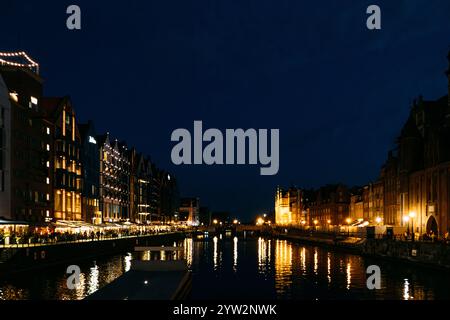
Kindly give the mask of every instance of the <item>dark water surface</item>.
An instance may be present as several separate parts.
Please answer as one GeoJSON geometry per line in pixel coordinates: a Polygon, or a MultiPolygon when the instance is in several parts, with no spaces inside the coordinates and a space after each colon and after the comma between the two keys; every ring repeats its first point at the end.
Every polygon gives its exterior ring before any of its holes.
{"type": "MultiPolygon", "coordinates": [[[[185,239],[182,243],[185,247],[184,254],[193,273],[192,299],[304,299],[308,300],[325,299],[450,299],[450,275],[442,272],[401,264],[363,258],[357,255],[331,251],[325,248],[296,244],[285,240],[261,239],[246,240],[234,238],[213,238],[206,240],[185,239]],[[382,277],[380,290],[368,290],[366,286],[366,268],[373,263],[381,267],[382,277]]],[[[82,299],[112,281],[130,268],[131,260],[140,258],[135,254],[125,254],[84,261],[78,264],[82,269],[80,289],[69,290],[66,285],[66,266],[60,266],[42,271],[37,271],[0,279],[0,299],[82,299]]]]}

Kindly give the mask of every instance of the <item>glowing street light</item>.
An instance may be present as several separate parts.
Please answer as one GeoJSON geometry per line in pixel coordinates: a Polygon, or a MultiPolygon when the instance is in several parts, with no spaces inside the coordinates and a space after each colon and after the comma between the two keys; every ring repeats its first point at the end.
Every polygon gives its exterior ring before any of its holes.
{"type": "Polygon", "coordinates": [[[377,224],[380,224],[382,222],[382,218],[380,217],[376,217],[375,221],[376,221],[377,224]]]}
{"type": "Polygon", "coordinates": [[[302,220],[301,223],[303,230],[305,227],[306,221],[304,220],[302,220]]]}
{"type": "Polygon", "coordinates": [[[414,218],[416,217],[416,213],[415,211],[411,211],[409,212],[409,216],[411,219],[411,225],[412,241],[416,240],[415,239],[414,224],[414,218]]]}
{"type": "Polygon", "coordinates": [[[216,224],[214,225],[218,224],[218,220],[216,219],[214,219],[213,222],[213,224],[216,224]]]}
{"type": "Polygon", "coordinates": [[[351,221],[352,221],[350,217],[346,219],[348,234],[348,238],[350,235],[350,225],[351,221]]]}
{"type": "Polygon", "coordinates": [[[233,224],[238,224],[238,220],[236,219],[234,219],[233,224]]]}

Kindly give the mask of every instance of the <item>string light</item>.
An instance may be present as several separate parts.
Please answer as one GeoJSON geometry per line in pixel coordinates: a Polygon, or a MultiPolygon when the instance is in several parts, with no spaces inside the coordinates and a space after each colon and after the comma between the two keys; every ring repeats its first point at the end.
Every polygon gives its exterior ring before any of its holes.
{"type": "Polygon", "coordinates": [[[0,59],[0,64],[12,66],[16,67],[29,68],[34,68],[36,69],[36,73],[39,74],[39,64],[30,58],[26,53],[22,51],[23,52],[0,52],[0,59]],[[4,59],[1,58],[2,57],[11,58],[11,57],[15,58],[20,57],[24,58],[28,63],[21,63],[8,61],[4,59]]]}

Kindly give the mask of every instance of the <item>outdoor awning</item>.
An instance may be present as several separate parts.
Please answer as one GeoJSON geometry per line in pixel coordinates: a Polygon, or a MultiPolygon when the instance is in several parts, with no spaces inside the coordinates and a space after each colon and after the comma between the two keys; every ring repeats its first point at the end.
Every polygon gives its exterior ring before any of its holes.
{"type": "Polygon", "coordinates": [[[24,221],[20,221],[6,220],[0,219],[0,226],[3,225],[11,225],[28,226],[29,224],[29,223],[24,221]]]}

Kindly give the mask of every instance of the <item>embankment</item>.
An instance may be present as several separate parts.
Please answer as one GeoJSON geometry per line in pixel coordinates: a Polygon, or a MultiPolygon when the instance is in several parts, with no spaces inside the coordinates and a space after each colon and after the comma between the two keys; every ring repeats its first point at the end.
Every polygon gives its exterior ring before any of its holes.
{"type": "Polygon", "coordinates": [[[442,243],[424,242],[399,241],[384,239],[364,239],[348,237],[336,238],[332,235],[298,234],[277,234],[277,238],[296,242],[325,247],[335,250],[342,250],[361,255],[393,261],[409,263],[419,266],[450,271],[450,245],[442,243]]]}
{"type": "Polygon", "coordinates": [[[168,233],[136,237],[108,239],[97,241],[91,241],[71,243],[65,243],[26,247],[4,248],[0,248],[0,257],[3,259],[0,262],[0,275],[5,275],[13,273],[29,271],[63,263],[70,263],[76,261],[124,252],[131,250],[136,246],[167,245],[184,238],[184,233],[168,233]]]}

